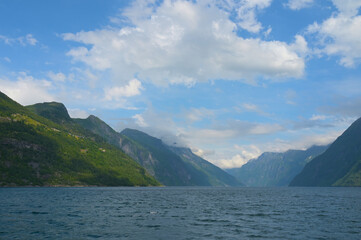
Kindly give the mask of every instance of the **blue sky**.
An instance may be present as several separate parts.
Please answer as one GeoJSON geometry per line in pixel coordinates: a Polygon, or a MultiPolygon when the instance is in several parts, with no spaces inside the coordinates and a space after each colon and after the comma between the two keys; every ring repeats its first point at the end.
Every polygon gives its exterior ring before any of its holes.
{"type": "Polygon", "coordinates": [[[136,128],[162,139],[169,144],[188,147],[211,162],[223,168],[238,167],[265,151],[284,151],[290,149],[303,149],[315,144],[328,144],[338,136],[357,118],[361,116],[361,31],[360,0],[256,0],[148,1],[90,0],[37,1],[1,0],[0,8],[0,90],[24,105],[50,101],[64,102],[71,116],[84,118],[91,114],[98,116],[119,131],[127,127],[136,128]]]}

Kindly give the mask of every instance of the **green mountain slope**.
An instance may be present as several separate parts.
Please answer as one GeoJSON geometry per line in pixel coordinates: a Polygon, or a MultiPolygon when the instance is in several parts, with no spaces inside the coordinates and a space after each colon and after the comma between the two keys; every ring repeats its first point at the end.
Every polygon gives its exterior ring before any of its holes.
{"type": "Polygon", "coordinates": [[[99,135],[109,143],[115,146],[119,147],[119,145],[121,137],[120,133],[119,133],[114,130],[108,125],[103,121],[97,117],[91,114],[88,118],[84,119],[78,119],[76,118],[72,120],[84,128],[95,134],[99,135]]]}
{"type": "Polygon", "coordinates": [[[71,121],[71,119],[68,113],[66,108],[62,103],[52,102],[48,102],[46,103],[40,103],[28,106],[26,106],[26,108],[40,116],[41,116],[59,124],[63,124],[71,121]]]}
{"type": "Polygon", "coordinates": [[[301,173],[294,178],[290,184],[290,186],[361,186],[361,118],[353,123],[324,153],[314,159],[305,166],[301,173]]]}
{"type": "Polygon", "coordinates": [[[37,115],[47,119],[52,122],[56,123],[74,134],[85,136],[91,138],[95,138],[97,142],[103,140],[99,135],[95,134],[83,127],[75,121],[70,117],[66,108],[62,103],[54,102],[46,102],[44,103],[39,103],[32,105],[26,106],[24,107],[37,115]]]}
{"type": "Polygon", "coordinates": [[[287,186],[296,175],[301,172],[306,163],[318,155],[324,152],[327,148],[326,146],[314,146],[304,151],[302,150],[291,150],[281,153],[266,152],[256,159],[250,161],[240,168],[228,169],[227,172],[234,176],[247,186],[287,186]]]}
{"type": "MultiPolygon", "coordinates": [[[[31,186],[58,185],[104,185],[109,186],[158,185],[157,181],[152,177],[137,163],[121,151],[107,143],[100,137],[89,132],[74,123],[74,129],[68,128],[63,120],[72,121],[65,118],[58,122],[63,124],[59,124],[49,120],[30,111],[33,107],[26,108],[15,102],[0,92],[0,186],[20,186],[27,185],[31,186]]],[[[62,112],[53,113],[49,112],[49,118],[66,117],[67,113],[65,107],[62,112]]]]}
{"type": "Polygon", "coordinates": [[[85,128],[103,137],[108,142],[118,147],[144,167],[149,173],[162,183],[169,186],[186,185],[217,186],[232,186],[239,185],[238,181],[227,173],[201,158],[193,154],[189,149],[183,148],[172,148],[166,145],[160,140],[137,130],[127,129],[120,133],[115,131],[100,119],[94,116],[90,116],[86,119],[73,119],[85,128]]]}

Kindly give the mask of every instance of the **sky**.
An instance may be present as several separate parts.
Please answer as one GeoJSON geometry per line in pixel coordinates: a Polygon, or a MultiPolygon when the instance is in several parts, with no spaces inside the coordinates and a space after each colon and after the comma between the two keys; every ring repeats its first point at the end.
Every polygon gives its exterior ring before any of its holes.
{"type": "Polygon", "coordinates": [[[118,131],[127,128],[136,128],[161,139],[169,145],[191,148],[193,152],[222,168],[239,167],[266,151],[285,151],[289,149],[305,149],[313,145],[323,145],[331,143],[355,120],[361,116],[361,0],[173,0],[126,1],[114,0],[33,0],[0,0],[0,90],[23,105],[52,101],[63,102],[73,118],[87,118],[90,114],[96,115],[118,131]]]}

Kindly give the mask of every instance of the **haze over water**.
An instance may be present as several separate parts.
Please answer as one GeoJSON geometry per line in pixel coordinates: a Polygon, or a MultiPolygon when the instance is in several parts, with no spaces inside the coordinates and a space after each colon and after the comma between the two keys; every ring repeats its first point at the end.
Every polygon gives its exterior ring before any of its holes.
{"type": "Polygon", "coordinates": [[[0,188],[0,239],[92,239],[96,238],[115,239],[361,239],[361,188],[223,188],[189,187],[139,188],[0,188]]]}

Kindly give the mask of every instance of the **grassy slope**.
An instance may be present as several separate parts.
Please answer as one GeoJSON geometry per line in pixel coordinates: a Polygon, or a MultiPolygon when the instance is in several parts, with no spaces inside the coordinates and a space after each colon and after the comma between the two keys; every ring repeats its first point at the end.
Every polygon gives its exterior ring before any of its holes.
{"type": "Polygon", "coordinates": [[[158,185],[157,181],[152,177],[138,164],[128,156],[116,148],[108,144],[99,137],[86,131],[79,126],[70,127],[66,124],[62,125],[55,123],[32,112],[12,100],[0,92],[0,185],[104,185],[109,186],[158,185]]]}

